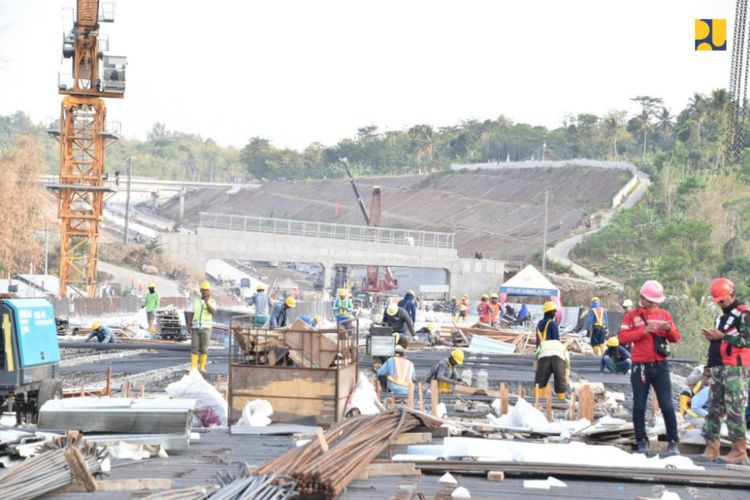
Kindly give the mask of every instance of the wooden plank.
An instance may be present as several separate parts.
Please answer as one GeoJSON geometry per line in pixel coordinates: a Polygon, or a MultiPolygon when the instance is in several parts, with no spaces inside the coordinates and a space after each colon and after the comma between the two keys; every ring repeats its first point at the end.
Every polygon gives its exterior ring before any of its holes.
{"type": "MultiPolygon", "coordinates": [[[[174,480],[166,478],[133,478],[131,479],[107,480],[100,480],[96,481],[97,491],[114,492],[151,491],[170,490],[174,488],[174,480]]],[[[75,483],[55,491],[56,493],[79,492],[88,491],[81,485],[75,483]]]]}
{"type": "Polygon", "coordinates": [[[324,435],[322,429],[318,428],[316,432],[316,435],[320,445],[323,452],[327,452],[329,449],[329,447],[324,435]]]}
{"type": "Polygon", "coordinates": [[[489,471],[487,475],[487,478],[489,481],[500,482],[504,481],[505,477],[505,475],[503,471],[489,471]]]}
{"type": "Polygon", "coordinates": [[[500,383],[500,403],[501,415],[506,415],[509,410],[509,396],[508,391],[504,383],[500,383]]]}
{"type": "Polygon", "coordinates": [[[433,438],[432,433],[428,432],[408,432],[399,435],[391,441],[390,445],[402,445],[425,444],[431,443],[433,438]]]}
{"type": "Polygon", "coordinates": [[[417,476],[421,475],[421,471],[415,467],[415,463],[405,462],[375,462],[368,465],[356,479],[366,479],[376,477],[410,476],[417,476]]]}
{"type": "Polygon", "coordinates": [[[63,454],[74,477],[76,482],[82,485],[87,492],[97,491],[97,483],[93,476],[89,470],[88,466],[79,449],[75,447],[68,447],[64,449],[63,454]]]}
{"type": "Polygon", "coordinates": [[[414,407],[414,384],[410,383],[408,388],[407,403],[408,408],[413,409],[414,407]]]}
{"type": "Polygon", "coordinates": [[[431,414],[436,417],[438,416],[438,409],[437,407],[439,403],[438,383],[437,380],[431,380],[431,414]]]}

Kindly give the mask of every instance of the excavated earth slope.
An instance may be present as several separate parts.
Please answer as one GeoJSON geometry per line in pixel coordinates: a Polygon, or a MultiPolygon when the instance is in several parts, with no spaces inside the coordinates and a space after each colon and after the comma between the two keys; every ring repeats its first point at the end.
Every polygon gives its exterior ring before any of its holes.
{"type": "MultiPolygon", "coordinates": [[[[524,260],[542,248],[544,191],[549,189],[549,241],[553,242],[567,235],[597,210],[611,207],[613,195],[629,180],[630,173],[620,170],[570,166],[563,168],[549,168],[510,169],[503,171],[446,172],[429,175],[369,178],[357,178],[357,185],[368,209],[373,185],[382,189],[383,226],[434,231],[455,232],[458,251],[461,256],[473,256],[476,251],[488,258],[524,260]]],[[[362,225],[364,221],[347,178],[318,181],[270,182],[257,189],[244,189],[229,195],[226,190],[206,189],[188,193],[185,202],[185,222],[192,225],[198,222],[200,212],[258,216],[362,225]]],[[[176,219],[179,212],[179,199],[173,198],[159,209],[163,216],[176,219]]]]}

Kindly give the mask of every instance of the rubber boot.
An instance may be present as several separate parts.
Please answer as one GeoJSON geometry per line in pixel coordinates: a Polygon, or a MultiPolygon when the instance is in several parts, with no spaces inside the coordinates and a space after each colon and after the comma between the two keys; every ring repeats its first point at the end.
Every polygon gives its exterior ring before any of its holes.
{"type": "Polygon", "coordinates": [[[731,443],[733,444],[730,452],[725,456],[720,457],[721,460],[728,463],[737,464],[744,464],[748,461],[747,448],[747,443],[745,439],[731,443]]]}
{"type": "Polygon", "coordinates": [[[559,399],[566,399],[566,393],[564,392],[560,392],[562,393],[555,393],[555,397],[559,399]]]}
{"type": "Polygon", "coordinates": [[[206,372],[207,354],[201,354],[200,357],[200,365],[199,370],[202,374],[206,374],[206,372]]]}
{"type": "Polygon", "coordinates": [[[709,461],[715,461],[719,458],[720,452],[720,442],[717,438],[717,440],[711,441],[706,443],[705,451],[702,455],[702,459],[709,461]]]}

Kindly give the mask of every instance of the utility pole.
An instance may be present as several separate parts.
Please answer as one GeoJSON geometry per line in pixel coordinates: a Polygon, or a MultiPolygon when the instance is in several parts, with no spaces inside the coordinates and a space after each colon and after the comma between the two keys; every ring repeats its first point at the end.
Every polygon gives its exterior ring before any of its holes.
{"type": "Polygon", "coordinates": [[[546,274],[546,258],[547,242],[548,220],[548,205],[549,191],[545,191],[544,214],[543,244],[542,263],[542,270],[543,274],[546,274]]]}
{"type": "Polygon", "coordinates": [[[131,182],[132,160],[132,156],[128,156],[127,179],[127,185],[126,198],[125,211],[124,234],[124,244],[127,245],[128,243],[128,234],[129,212],[129,208],[131,188],[131,182]]]}

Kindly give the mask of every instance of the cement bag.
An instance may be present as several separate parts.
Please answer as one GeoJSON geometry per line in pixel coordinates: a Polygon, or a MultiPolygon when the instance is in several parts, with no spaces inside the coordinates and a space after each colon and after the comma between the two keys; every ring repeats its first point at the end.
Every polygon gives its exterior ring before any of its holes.
{"type": "Polygon", "coordinates": [[[178,381],[170,384],[166,387],[166,392],[173,398],[180,398],[195,399],[196,403],[194,411],[195,415],[199,417],[204,425],[225,425],[227,421],[227,403],[221,394],[212,385],[205,381],[197,369],[196,367],[178,381]]]}
{"type": "Polygon", "coordinates": [[[271,422],[270,418],[273,414],[273,409],[271,404],[265,400],[253,400],[245,405],[242,412],[242,415],[237,424],[239,426],[246,426],[263,427],[268,426],[271,422]]]}
{"type": "Polygon", "coordinates": [[[350,410],[355,409],[359,410],[360,414],[365,415],[373,415],[381,413],[376,403],[377,399],[377,395],[373,386],[364,374],[360,373],[359,379],[353,391],[348,397],[344,414],[346,415],[350,410]]]}

